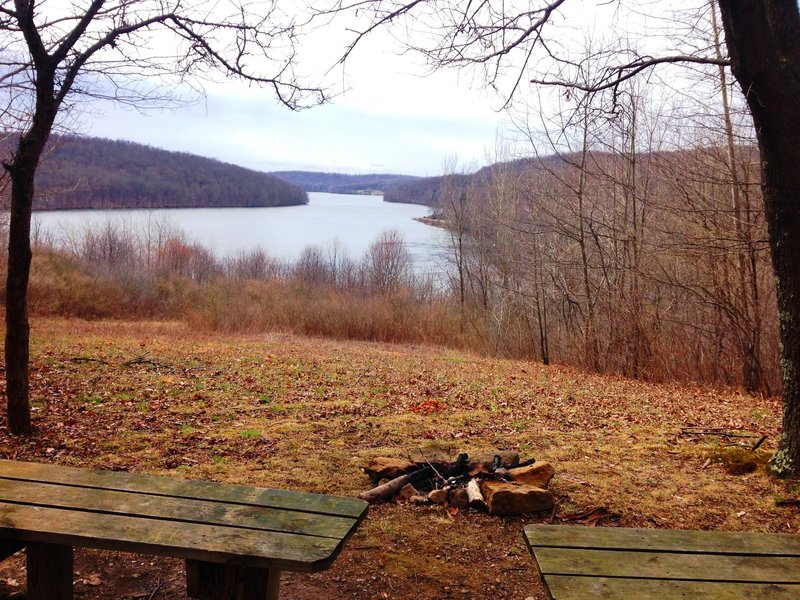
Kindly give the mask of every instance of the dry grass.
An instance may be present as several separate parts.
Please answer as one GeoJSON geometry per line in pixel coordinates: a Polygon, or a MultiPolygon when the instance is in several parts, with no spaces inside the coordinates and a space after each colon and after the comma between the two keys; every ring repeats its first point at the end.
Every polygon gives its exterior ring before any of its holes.
{"type": "MultiPolygon", "coordinates": [[[[752,456],[756,470],[729,468],[749,460],[748,452],[731,452],[716,435],[683,436],[682,427],[719,428],[768,435],[765,450],[775,448],[781,407],[777,400],[695,387],[656,385],[524,362],[492,360],[435,348],[321,340],[281,334],[212,336],[178,323],[91,322],[41,319],[33,322],[32,379],[37,435],[31,439],[2,437],[2,457],[101,467],[355,496],[370,484],[357,468],[361,460],[374,455],[402,455],[434,441],[456,453],[508,449],[554,463],[558,473],[551,486],[560,499],[554,521],[578,510],[604,506],[620,518],[605,523],[625,526],[797,532],[800,525],[798,508],[775,506],[775,499],[800,495],[792,483],[772,479],[764,472],[762,453],[752,456]],[[425,415],[411,409],[430,398],[443,403],[444,409],[425,415]],[[152,362],[126,363],[142,356],[152,362]]],[[[385,505],[372,507],[369,518],[330,571],[312,576],[287,575],[288,598],[508,598],[543,597],[520,534],[525,524],[550,519],[551,514],[517,518],[498,518],[463,510],[452,519],[441,509],[385,505]]],[[[123,560],[145,590],[160,578],[157,598],[183,597],[175,563],[86,553],[81,564],[100,573],[104,585],[78,588],[80,598],[126,597],[110,583],[119,570],[108,562],[123,560]]],[[[25,581],[14,561],[0,572],[1,577],[25,581]]]]}

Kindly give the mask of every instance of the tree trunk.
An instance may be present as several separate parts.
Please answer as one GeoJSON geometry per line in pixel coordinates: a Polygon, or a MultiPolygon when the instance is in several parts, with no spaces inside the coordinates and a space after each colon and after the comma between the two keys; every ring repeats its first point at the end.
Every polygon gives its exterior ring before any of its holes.
{"type": "Polygon", "coordinates": [[[761,157],[762,187],[777,287],[783,392],[783,430],[779,450],[772,460],[773,470],[782,475],[800,475],[800,331],[800,186],[800,144],[800,116],[796,102],[800,95],[800,14],[796,0],[719,0],[728,49],[732,62],[732,70],[744,92],[755,123],[761,157]]]}
{"type": "Polygon", "coordinates": [[[22,148],[25,141],[20,140],[20,150],[11,168],[11,204],[6,295],[6,323],[5,352],[8,410],[8,427],[11,434],[27,434],[32,432],[29,397],[29,325],[27,311],[27,292],[31,261],[30,228],[35,172],[39,156],[32,160],[22,148]]]}
{"type": "Polygon", "coordinates": [[[36,106],[29,130],[20,137],[14,157],[5,166],[11,178],[11,200],[6,297],[6,326],[5,349],[8,419],[8,431],[13,434],[28,434],[32,432],[29,395],[29,325],[27,311],[27,293],[32,254],[30,243],[30,227],[34,189],[35,174],[53,125],[58,108],[58,102],[54,97],[54,66],[45,61],[48,69],[40,69],[37,75],[36,87],[37,91],[36,106]]]}
{"type": "MultiPolygon", "coordinates": [[[[753,393],[764,391],[765,385],[761,360],[761,334],[758,274],[755,249],[752,237],[753,217],[739,174],[737,150],[728,89],[727,68],[720,63],[718,70],[726,144],[726,153],[729,175],[733,225],[736,234],[738,278],[735,295],[735,303],[743,321],[743,330],[737,334],[737,344],[742,360],[742,384],[746,391],[753,393]]],[[[715,1],[710,0],[711,20],[715,54],[716,58],[722,60],[724,56],[721,33],[719,29],[715,1]]]]}

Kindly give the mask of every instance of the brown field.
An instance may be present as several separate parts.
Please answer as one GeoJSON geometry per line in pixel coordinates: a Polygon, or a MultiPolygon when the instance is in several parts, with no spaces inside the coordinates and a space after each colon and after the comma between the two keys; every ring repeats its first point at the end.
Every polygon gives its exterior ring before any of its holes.
{"type": "MultiPolygon", "coordinates": [[[[551,485],[559,500],[555,512],[503,519],[467,510],[450,515],[442,508],[389,504],[373,506],[365,523],[330,570],[316,575],[285,574],[283,598],[544,598],[520,534],[525,524],[544,521],[567,522],[580,511],[604,506],[610,514],[597,525],[783,532],[799,532],[799,508],[775,506],[776,499],[800,497],[800,484],[772,479],[762,466],[777,443],[780,419],[779,400],[684,385],[657,385],[525,362],[494,360],[438,348],[324,340],[281,334],[246,335],[199,333],[184,324],[36,319],[32,328],[32,383],[36,436],[13,439],[0,432],[0,457],[116,469],[354,496],[371,485],[357,466],[371,455],[402,456],[429,445],[472,453],[508,449],[554,463],[557,474],[551,485]],[[762,434],[770,436],[758,452],[730,447],[722,436],[681,434],[684,427],[719,428],[751,437],[726,438],[731,442],[752,443],[762,434]],[[432,398],[435,412],[414,409],[432,398]]],[[[101,552],[78,552],[76,563],[77,598],[184,598],[182,565],[175,560],[101,552]]],[[[23,559],[15,557],[0,566],[0,597],[20,597],[24,587],[23,559]]]]}

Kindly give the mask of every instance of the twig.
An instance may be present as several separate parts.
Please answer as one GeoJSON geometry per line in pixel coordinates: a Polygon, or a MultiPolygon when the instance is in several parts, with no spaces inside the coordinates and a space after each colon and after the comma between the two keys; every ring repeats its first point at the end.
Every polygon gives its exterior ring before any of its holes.
{"type": "Polygon", "coordinates": [[[174,369],[170,365],[159,363],[150,359],[145,358],[144,356],[137,357],[139,358],[132,359],[123,363],[124,366],[147,365],[151,365],[157,369],[161,368],[168,369],[174,369]]]}
{"type": "Polygon", "coordinates": [[[80,363],[87,363],[91,362],[106,365],[110,364],[107,361],[90,357],[74,357],[70,359],[71,362],[80,363]]]}
{"type": "Polygon", "coordinates": [[[800,498],[791,498],[789,499],[776,500],[775,505],[780,507],[791,506],[800,506],[800,498]]]}
{"type": "Polygon", "coordinates": [[[710,428],[706,429],[700,428],[682,428],[681,435],[696,436],[717,436],[729,438],[750,438],[754,437],[753,434],[744,434],[731,432],[720,428],[710,428]]]}
{"type": "Polygon", "coordinates": [[[761,437],[751,448],[752,451],[756,451],[763,443],[767,439],[768,435],[762,435],[761,437]]]}
{"type": "Polygon", "coordinates": [[[148,598],[148,600],[152,600],[153,599],[155,595],[161,587],[161,583],[160,579],[156,581],[156,586],[151,593],[148,598]]]}
{"type": "Polygon", "coordinates": [[[444,481],[444,478],[427,458],[424,452],[421,448],[417,448],[420,454],[424,460],[426,464],[440,480],[444,481]]]}
{"type": "Polygon", "coordinates": [[[370,369],[369,367],[362,372],[356,380],[353,385],[356,385],[369,373],[370,369]]]}
{"type": "Polygon", "coordinates": [[[591,487],[593,487],[594,486],[590,483],[567,475],[561,474],[560,473],[559,478],[560,479],[561,479],[573,482],[579,484],[583,485],[587,485],[591,487]]]}

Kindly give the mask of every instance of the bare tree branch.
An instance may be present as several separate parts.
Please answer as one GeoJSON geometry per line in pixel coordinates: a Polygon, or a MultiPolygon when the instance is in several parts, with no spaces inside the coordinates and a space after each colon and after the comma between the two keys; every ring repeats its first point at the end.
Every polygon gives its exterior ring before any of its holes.
{"type": "Polygon", "coordinates": [[[663,64],[689,63],[706,65],[729,66],[731,62],[725,58],[676,55],[678,56],[652,57],[641,58],[626,64],[608,68],[604,74],[595,82],[587,83],[557,79],[531,79],[530,83],[576,89],[585,92],[597,92],[616,88],[622,83],[638,75],[648,69],[663,64]]]}

